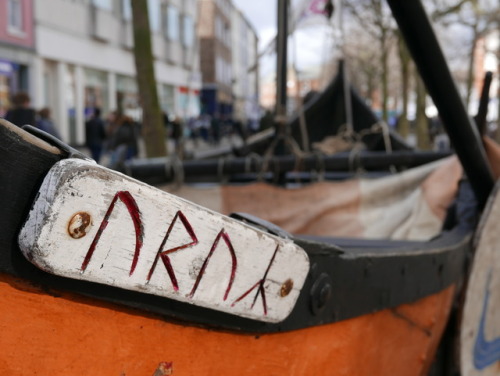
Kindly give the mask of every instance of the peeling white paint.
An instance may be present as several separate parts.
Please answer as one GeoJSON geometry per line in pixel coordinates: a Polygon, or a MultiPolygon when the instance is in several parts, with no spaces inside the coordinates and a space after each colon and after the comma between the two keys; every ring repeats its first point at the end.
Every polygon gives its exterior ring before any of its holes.
{"type": "MultiPolygon", "coordinates": [[[[309,270],[309,261],[306,253],[291,241],[273,236],[218,213],[209,210],[100,166],[79,160],[63,160],[52,168],[43,183],[38,196],[19,237],[19,244],[26,257],[38,267],[48,272],[61,276],[95,282],[173,299],[265,322],[281,322],[292,311],[309,270]],[[167,254],[178,285],[177,291],[160,257],[153,273],[149,275],[170,224],[180,210],[197,238],[198,244],[167,254]],[[107,211],[117,192],[129,192],[139,208],[143,231],[143,242],[135,268],[132,268],[136,247],[136,230],[130,213],[123,201],[117,199],[108,223],[90,257],[89,251],[107,211]],[[74,239],[68,232],[68,223],[78,211],[90,214],[92,223],[85,237],[74,239]],[[222,235],[207,262],[207,259],[215,240],[223,229],[234,250],[233,256],[222,235]],[[289,279],[293,280],[293,287],[287,296],[280,296],[281,286],[289,279]],[[204,273],[199,274],[205,264],[204,273]],[[265,277],[263,284],[257,283],[265,277]],[[262,297],[265,292],[265,305],[262,297]],[[253,287],[252,291],[245,295],[253,287]]],[[[161,252],[193,242],[188,229],[178,217],[161,252]]]]}

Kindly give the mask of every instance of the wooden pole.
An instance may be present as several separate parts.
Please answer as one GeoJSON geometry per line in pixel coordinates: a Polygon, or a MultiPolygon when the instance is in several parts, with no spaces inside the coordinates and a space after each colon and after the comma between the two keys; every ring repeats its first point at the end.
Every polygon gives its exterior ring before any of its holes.
{"type": "Polygon", "coordinates": [[[440,117],[468,177],[479,204],[483,208],[495,182],[487,159],[485,151],[477,130],[468,114],[462,101],[429,20],[422,5],[419,0],[406,1],[398,0],[387,0],[417,67],[430,95],[439,111],[440,117]]]}

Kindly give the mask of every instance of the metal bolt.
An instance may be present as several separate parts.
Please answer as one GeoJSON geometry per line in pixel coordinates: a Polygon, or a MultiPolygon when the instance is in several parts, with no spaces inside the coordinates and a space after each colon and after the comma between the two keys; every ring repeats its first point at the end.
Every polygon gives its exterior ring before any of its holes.
{"type": "Polygon", "coordinates": [[[326,285],[322,286],[320,291],[319,291],[317,304],[318,308],[323,308],[326,304],[330,298],[332,292],[332,288],[330,284],[324,284],[326,285]]]}
{"type": "Polygon", "coordinates": [[[291,291],[293,287],[293,280],[289,279],[282,284],[280,291],[280,295],[281,297],[285,297],[288,296],[291,291]]]}
{"type": "Polygon", "coordinates": [[[321,313],[324,309],[329,301],[332,295],[333,290],[331,277],[326,273],[321,273],[314,283],[310,291],[311,301],[310,300],[312,313],[316,315],[321,313]]]}
{"type": "Polygon", "coordinates": [[[67,231],[72,238],[77,239],[84,237],[89,230],[91,224],[91,217],[89,213],[83,212],[78,212],[73,216],[69,222],[67,231]]]}

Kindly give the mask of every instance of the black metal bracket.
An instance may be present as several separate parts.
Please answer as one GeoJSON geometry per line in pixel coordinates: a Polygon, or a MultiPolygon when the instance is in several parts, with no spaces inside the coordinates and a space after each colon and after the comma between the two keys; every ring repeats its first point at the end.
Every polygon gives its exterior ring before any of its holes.
{"type": "Polygon", "coordinates": [[[251,226],[260,229],[284,239],[291,239],[292,235],[283,229],[276,225],[272,223],[250,214],[241,212],[235,212],[237,213],[232,213],[228,216],[250,225],[251,226]]]}

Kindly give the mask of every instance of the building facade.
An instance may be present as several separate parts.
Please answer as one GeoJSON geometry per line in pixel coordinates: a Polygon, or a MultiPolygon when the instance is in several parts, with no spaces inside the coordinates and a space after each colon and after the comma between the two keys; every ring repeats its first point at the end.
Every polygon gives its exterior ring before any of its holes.
{"type": "Polygon", "coordinates": [[[488,111],[488,120],[499,120],[500,98],[500,80],[499,76],[500,72],[500,30],[493,30],[478,40],[475,51],[474,82],[473,89],[471,95],[471,102],[469,108],[469,112],[474,115],[477,110],[480,98],[485,74],[488,71],[493,73],[493,78],[490,90],[490,105],[488,111]]]}
{"type": "Polygon", "coordinates": [[[201,97],[202,107],[202,112],[211,116],[222,117],[232,116],[233,108],[232,79],[233,75],[232,70],[232,38],[231,15],[233,6],[230,0],[200,0],[200,12],[198,30],[198,35],[200,43],[200,64],[203,80],[203,85],[201,97]]]}
{"type": "Polygon", "coordinates": [[[31,84],[34,67],[35,56],[34,51],[35,43],[33,27],[33,4],[32,0],[0,0],[0,116],[4,115],[10,105],[10,99],[15,92],[23,91],[27,92],[33,96],[33,87],[31,84]]]}
{"type": "Polygon", "coordinates": [[[231,20],[232,28],[232,69],[233,77],[232,81],[233,97],[233,117],[255,129],[260,118],[259,101],[259,75],[258,52],[258,37],[256,31],[242,12],[236,8],[233,8],[231,20]]]}
{"type": "MultiPolygon", "coordinates": [[[[324,89],[325,83],[321,82],[320,76],[324,66],[312,66],[297,72],[293,69],[289,68],[287,74],[287,114],[290,115],[299,109],[299,106],[310,92],[319,92],[324,89]]],[[[272,73],[267,76],[262,78],[262,82],[260,88],[260,103],[266,110],[274,111],[276,103],[276,73],[272,73]]]]}
{"type": "MultiPolygon", "coordinates": [[[[130,0],[45,0],[35,2],[35,13],[36,56],[34,66],[33,88],[35,107],[51,107],[54,120],[64,141],[81,145],[84,141],[84,123],[95,107],[100,107],[104,115],[118,109],[137,119],[141,118],[141,110],[136,81],[133,51],[132,13],[130,0]]],[[[186,118],[198,115],[201,80],[195,30],[198,9],[196,0],[149,0],[149,7],[155,71],[161,105],[168,114],[186,118]]]]}

